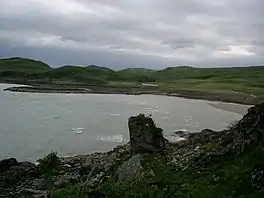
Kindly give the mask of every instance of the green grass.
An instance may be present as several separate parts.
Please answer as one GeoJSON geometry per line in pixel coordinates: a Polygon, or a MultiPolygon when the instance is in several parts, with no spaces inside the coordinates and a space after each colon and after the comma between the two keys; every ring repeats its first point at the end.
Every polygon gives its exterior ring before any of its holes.
{"type": "MultiPolygon", "coordinates": [[[[195,166],[193,161],[189,162],[189,167],[184,171],[178,170],[176,166],[168,164],[168,161],[164,155],[154,154],[147,156],[142,163],[144,171],[137,179],[132,182],[125,182],[116,180],[114,177],[109,179],[109,180],[97,193],[104,197],[115,198],[124,198],[128,197],[143,198],[150,197],[165,198],[169,197],[186,198],[223,198],[232,197],[259,198],[264,196],[264,191],[254,189],[251,182],[252,176],[252,171],[258,167],[263,167],[263,163],[264,151],[252,149],[245,153],[237,155],[236,154],[223,156],[213,162],[202,167],[195,166]]],[[[70,197],[74,198],[93,197],[88,195],[78,187],[69,187],[69,188],[54,190],[52,198],[65,198],[70,197]]],[[[264,184],[264,180],[259,180],[259,184],[263,186],[264,184]]]]}
{"type": "Polygon", "coordinates": [[[40,61],[33,60],[29,59],[20,58],[16,57],[18,58],[12,58],[0,59],[0,71],[13,71],[35,72],[41,72],[50,70],[50,66],[40,61]]]}
{"type": "Polygon", "coordinates": [[[215,90],[222,91],[234,91],[243,92],[260,96],[264,96],[264,67],[244,67],[222,68],[196,68],[183,66],[181,67],[171,67],[160,70],[154,70],[142,68],[130,68],[118,71],[115,71],[106,67],[104,67],[93,65],[81,67],[82,66],[63,66],[59,68],[51,68],[46,64],[42,62],[28,59],[18,58],[12,58],[8,59],[0,59],[0,80],[9,79],[18,80],[23,82],[60,84],[61,83],[70,85],[73,84],[85,85],[92,84],[99,84],[103,85],[107,84],[119,87],[138,87],[143,82],[154,82],[159,84],[160,89],[176,89],[197,90],[201,90],[210,92],[215,90]]]}

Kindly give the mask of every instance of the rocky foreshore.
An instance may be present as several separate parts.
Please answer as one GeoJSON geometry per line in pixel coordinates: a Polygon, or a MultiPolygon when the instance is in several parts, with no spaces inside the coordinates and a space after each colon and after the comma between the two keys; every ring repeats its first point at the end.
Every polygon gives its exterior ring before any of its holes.
{"type": "Polygon", "coordinates": [[[178,135],[187,139],[176,143],[171,143],[162,136],[162,129],[156,127],[152,119],[141,114],[130,118],[128,123],[130,136],[130,143],[120,146],[108,152],[68,157],[58,157],[54,152],[34,164],[29,162],[19,162],[15,159],[7,159],[0,161],[0,197],[13,197],[17,198],[32,197],[38,198],[45,197],[74,197],[142,197],[264,197],[264,191],[264,102],[249,109],[247,114],[238,122],[228,129],[217,132],[208,129],[197,133],[189,134],[177,132],[178,135]]]}

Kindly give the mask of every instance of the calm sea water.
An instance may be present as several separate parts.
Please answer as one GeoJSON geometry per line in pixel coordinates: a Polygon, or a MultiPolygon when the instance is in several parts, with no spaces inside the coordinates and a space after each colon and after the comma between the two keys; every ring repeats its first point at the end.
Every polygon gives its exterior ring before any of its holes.
{"type": "MultiPolygon", "coordinates": [[[[152,116],[158,126],[164,129],[164,134],[167,138],[172,139],[171,132],[184,129],[193,132],[197,132],[205,128],[211,128],[217,130],[224,129],[229,123],[240,119],[243,113],[237,113],[213,107],[211,102],[200,100],[194,100],[172,97],[148,95],[132,96],[128,95],[64,94],[13,93],[11,92],[4,92],[3,89],[13,85],[0,84],[0,159],[10,157],[15,157],[21,160],[28,160],[33,161],[55,150],[60,155],[70,155],[75,154],[109,150],[128,141],[128,131],[127,122],[129,117],[140,113],[144,113],[152,116]]],[[[245,111],[247,107],[240,105],[236,105],[236,109],[239,108],[241,112],[245,111]]],[[[235,107],[231,104],[223,104],[226,106],[235,107]]],[[[222,103],[213,103],[216,105],[222,103]]]]}

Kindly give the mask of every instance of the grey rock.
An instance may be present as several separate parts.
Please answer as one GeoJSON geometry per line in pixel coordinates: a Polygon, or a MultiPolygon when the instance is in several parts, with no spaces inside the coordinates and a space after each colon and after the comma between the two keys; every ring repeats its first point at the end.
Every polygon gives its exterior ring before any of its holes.
{"type": "Polygon", "coordinates": [[[47,198],[48,196],[48,195],[47,191],[43,190],[38,190],[28,189],[24,189],[22,190],[20,191],[22,192],[19,192],[20,197],[27,198],[27,197],[30,198],[28,197],[33,198],[47,198]]]}
{"type": "Polygon", "coordinates": [[[217,132],[210,129],[205,129],[198,133],[190,133],[188,139],[188,140],[191,144],[192,145],[196,147],[197,145],[212,142],[219,139],[222,136],[223,132],[217,132]]]}
{"type": "Polygon", "coordinates": [[[79,182],[80,181],[80,177],[75,175],[62,175],[64,176],[60,176],[57,178],[56,179],[55,184],[54,182],[55,187],[59,188],[63,188],[69,185],[71,185],[79,182]]]}
{"type": "Polygon", "coordinates": [[[137,154],[133,156],[129,159],[130,160],[124,162],[118,169],[117,171],[117,175],[119,180],[132,181],[142,169],[141,162],[141,158],[142,158],[141,154],[137,154]]]}
{"type": "Polygon", "coordinates": [[[87,181],[85,185],[91,187],[89,188],[93,188],[101,184],[105,176],[104,172],[101,172],[99,173],[89,180],[87,181]]]}
{"type": "Polygon", "coordinates": [[[188,139],[190,134],[190,132],[186,131],[179,130],[181,131],[177,131],[173,133],[173,136],[177,136],[176,137],[188,139]]]}
{"type": "Polygon", "coordinates": [[[132,155],[135,154],[139,153],[154,152],[160,151],[164,149],[165,149],[165,139],[162,134],[163,129],[156,127],[156,126],[154,122],[150,117],[146,117],[145,115],[141,114],[139,115],[134,117],[130,117],[128,122],[130,139],[131,151],[132,155]]]}

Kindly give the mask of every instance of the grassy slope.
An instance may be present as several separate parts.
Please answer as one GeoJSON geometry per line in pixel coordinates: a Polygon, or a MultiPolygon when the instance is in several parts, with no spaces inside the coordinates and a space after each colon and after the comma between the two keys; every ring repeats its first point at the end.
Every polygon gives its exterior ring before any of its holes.
{"type": "Polygon", "coordinates": [[[25,72],[38,72],[47,71],[50,69],[49,65],[46,64],[40,61],[33,60],[29,59],[20,58],[18,57],[14,57],[16,58],[12,58],[0,59],[0,71],[15,71],[20,72],[18,71],[25,72]]]}
{"type": "Polygon", "coordinates": [[[260,94],[264,94],[263,87],[264,89],[264,67],[243,67],[239,68],[178,68],[169,68],[156,72],[159,73],[155,76],[162,82],[161,85],[168,87],[183,88],[199,90],[223,90],[238,91],[245,92],[258,95],[260,94]]]}
{"type": "Polygon", "coordinates": [[[44,63],[32,60],[19,58],[13,58],[9,59],[0,59],[0,79],[4,77],[17,79],[18,78],[31,81],[43,83],[49,83],[51,79],[54,84],[90,84],[92,83],[103,84],[107,83],[114,86],[134,86],[142,82],[157,82],[160,86],[160,88],[175,89],[200,90],[208,91],[209,92],[214,90],[227,91],[238,91],[258,95],[264,95],[264,67],[252,67],[230,68],[195,68],[183,66],[184,67],[170,67],[159,71],[141,68],[129,68],[117,72],[108,68],[93,65],[85,67],[69,66],[64,66],[60,68],[56,68],[52,69],[44,63]]]}

